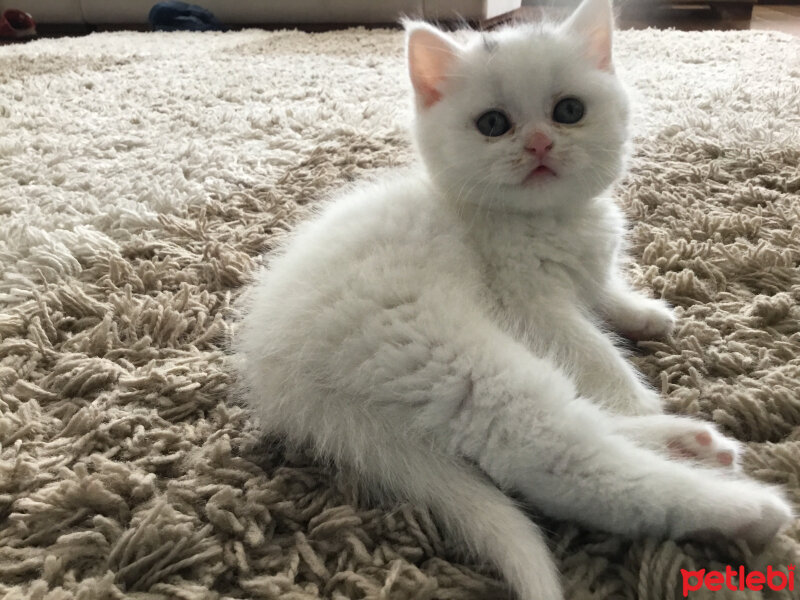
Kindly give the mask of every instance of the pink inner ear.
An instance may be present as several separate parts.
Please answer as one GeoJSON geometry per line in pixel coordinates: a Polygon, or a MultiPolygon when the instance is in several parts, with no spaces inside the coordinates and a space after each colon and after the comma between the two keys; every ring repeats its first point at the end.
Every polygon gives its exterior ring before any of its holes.
{"type": "Polygon", "coordinates": [[[589,55],[599,69],[610,72],[613,72],[611,52],[611,30],[602,28],[593,30],[588,36],[589,42],[589,55]]]}
{"type": "Polygon", "coordinates": [[[436,103],[441,99],[442,95],[437,89],[433,88],[428,88],[424,94],[421,94],[422,103],[425,108],[428,108],[436,103]]]}
{"type": "MultiPolygon", "coordinates": [[[[428,108],[433,105],[441,99],[441,93],[436,86],[440,83],[443,78],[435,68],[427,63],[425,58],[419,60],[418,68],[411,71],[411,77],[412,83],[424,107],[428,108]]],[[[415,58],[412,58],[412,65],[415,58]]]]}
{"type": "Polygon", "coordinates": [[[441,35],[425,30],[413,31],[409,39],[409,67],[412,84],[422,105],[427,108],[433,105],[443,97],[439,87],[446,76],[455,56],[454,47],[441,35]]]}
{"type": "Polygon", "coordinates": [[[583,38],[586,44],[587,56],[597,68],[613,73],[612,56],[613,16],[610,0],[584,0],[572,15],[564,24],[564,28],[577,34],[583,38]]]}

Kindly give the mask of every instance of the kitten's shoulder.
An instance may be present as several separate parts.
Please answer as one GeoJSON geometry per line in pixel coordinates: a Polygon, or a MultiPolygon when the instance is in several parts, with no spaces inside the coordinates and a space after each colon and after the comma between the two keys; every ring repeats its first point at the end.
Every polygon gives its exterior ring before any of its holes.
{"type": "Polygon", "coordinates": [[[447,278],[469,283],[474,268],[458,221],[444,205],[424,173],[409,170],[351,187],[319,208],[318,214],[295,229],[278,251],[271,254],[267,268],[261,272],[261,287],[282,296],[313,281],[313,295],[324,289],[337,290],[358,284],[359,293],[364,297],[383,294],[382,290],[402,288],[414,294],[425,288],[442,287],[447,278]]]}
{"type": "Polygon", "coordinates": [[[297,234],[303,236],[327,237],[332,236],[346,238],[352,242],[359,240],[381,239],[386,243],[399,239],[429,235],[435,228],[446,226],[442,221],[448,218],[447,212],[442,210],[437,192],[425,173],[414,169],[408,169],[389,174],[373,181],[362,182],[346,188],[320,205],[315,216],[298,229],[297,234]]]}
{"type": "Polygon", "coordinates": [[[420,211],[428,212],[428,208],[435,207],[438,193],[423,170],[410,168],[388,173],[375,180],[360,182],[342,190],[324,205],[323,212],[332,214],[345,213],[388,213],[397,214],[404,212],[412,213],[420,211]]]}

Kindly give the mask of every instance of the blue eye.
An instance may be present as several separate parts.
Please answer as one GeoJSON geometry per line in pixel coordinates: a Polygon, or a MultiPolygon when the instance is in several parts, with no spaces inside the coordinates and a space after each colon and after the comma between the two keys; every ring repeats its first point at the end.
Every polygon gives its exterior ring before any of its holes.
{"type": "Polygon", "coordinates": [[[578,99],[573,97],[569,97],[561,100],[555,105],[552,117],[554,122],[565,124],[575,124],[583,118],[585,110],[583,103],[578,99]]]}
{"type": "Polygon", "coordinates": [[[508,117],[502,112],[498,110],[489,110],[481,115],[476,121],[476,127],[482,135],[489,137],[497,137],[503,135],[511,129],[511,123],[508,117]]]}

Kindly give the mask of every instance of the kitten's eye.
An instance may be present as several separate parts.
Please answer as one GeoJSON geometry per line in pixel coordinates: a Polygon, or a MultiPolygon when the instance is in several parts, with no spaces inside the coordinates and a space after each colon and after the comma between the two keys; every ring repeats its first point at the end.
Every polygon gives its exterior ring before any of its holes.
{"type": "Polygon", "coordinates": [[[511,123],[509,119],[503,112],[496,110],[491,110],[482,114],[476,121],[476,126],[480,133],[488,137],[495,137],[503,135],[511,129],[511,123]]]}
{"type": "Polygon", "coordinates": [[[577,98],[568,97],[561,100],[555,105],[552,118],[556,122],[564,124],[572,124],[576,123],[582,119],[585,111],[583,103],[577,98]]]}

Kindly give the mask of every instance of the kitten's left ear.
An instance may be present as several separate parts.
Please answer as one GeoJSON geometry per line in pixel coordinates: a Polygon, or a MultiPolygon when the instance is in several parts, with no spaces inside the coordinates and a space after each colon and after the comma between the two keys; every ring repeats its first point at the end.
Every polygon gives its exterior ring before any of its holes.
{"type": "Polygon", "coordinates": [[[406,21],[404,24],[407,32],[407,53],[410,78],[420,104],[427,109],[441,99],[441,86],[452,68],[460,51],[460,47],[439,30],[423,22],[406,21]]]}
{"type": "Polygon", "coordinates": [[[612,36],[614,25],[612,0],[584,0],[562,26],[562,30],[575,33],[586,39],[588,56],[598,68],[613,73],[612,54],[612,36]]]}

